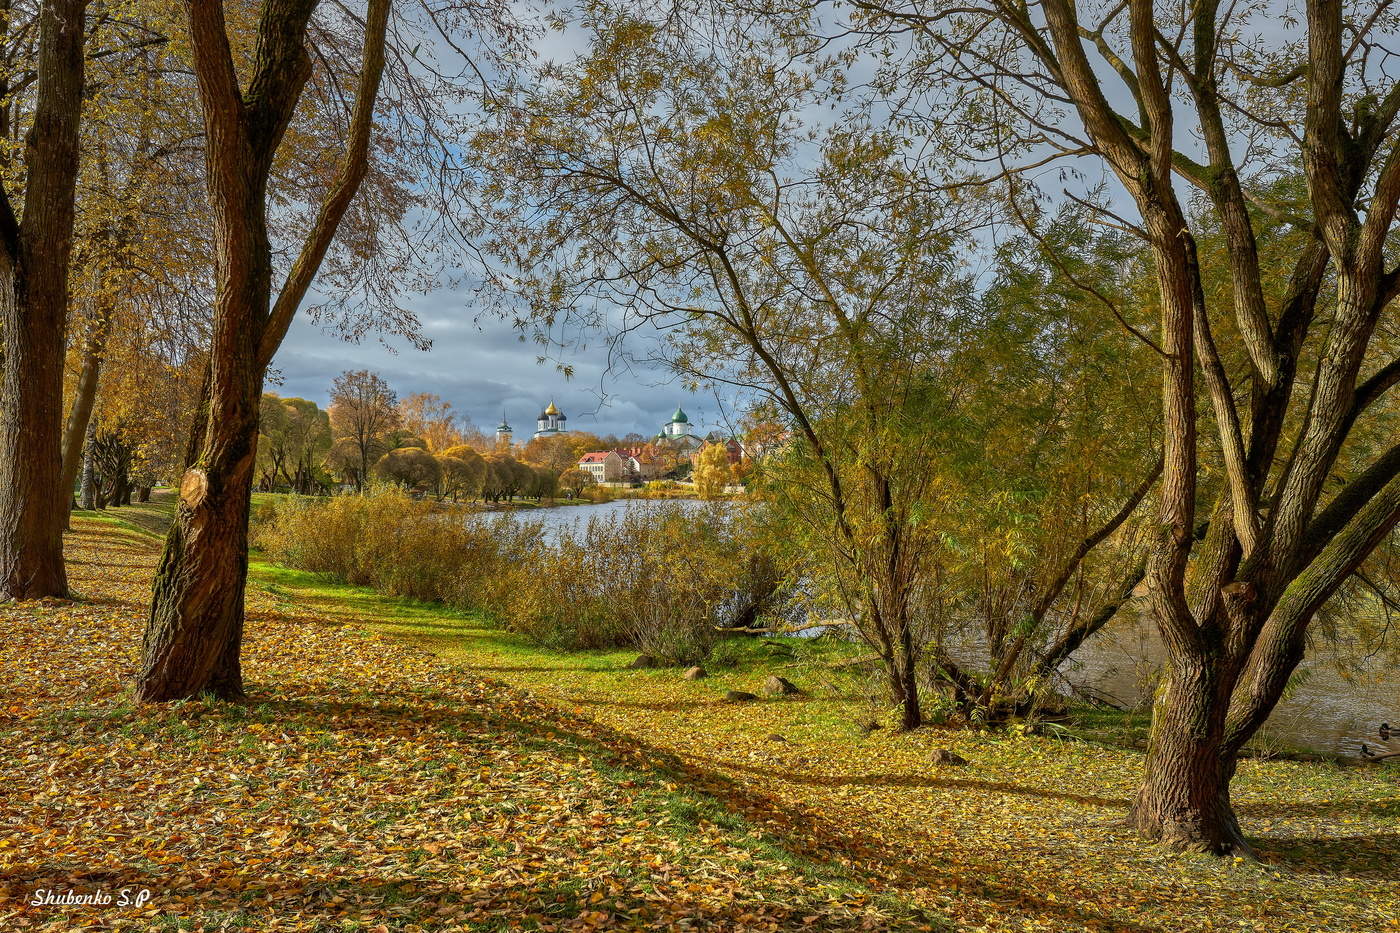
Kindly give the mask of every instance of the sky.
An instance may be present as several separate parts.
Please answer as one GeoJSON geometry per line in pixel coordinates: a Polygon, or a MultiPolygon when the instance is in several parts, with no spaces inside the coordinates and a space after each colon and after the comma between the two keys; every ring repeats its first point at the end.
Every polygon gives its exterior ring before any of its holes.
{"type": "Polygon", "coordinates": [[[378,372],[400,396],[426,391],[443,397],[484,431],[491,433],[504,413],[519,439],[533,431],[536,416],[552,400],[567,417],[569,429],[622,436],[635,431],[649,437],[655,435],[679,405],[702,432],[722,428],[724,418],[713,395],[691,394],[666,372],[609,366],[608,353],[599,342],[566,351],[543,363],[537,362],[541,348],[532,342],[522,342],[508,322],[477,313],[469,286],[455,290],[442,289],[426,296],[405,297],[406,305],[417,313],[432,348],[422,352],[402,338],[369,336],[359,343],[348,342],[312,323],[306,314],[298,314],[273,362],[267,392],[310,399],[325,407],[332,379],[345,370],[367,369],[378,372]],[[568,380],[558,370],[560,363],[573,366],[574,376],[568,380]]]}
{"type": "MultiPolygon", "coordinates": [[[[557,359],[539,362],[540,346],[521,339],[509,322],[480,312],[469,280],[457,287],[444,287],[425,296],[404,295],[401,299],[416,314],[432,347],[424,352],[402,338],[369,336],[356,344],[314,324],[304,312],[297,316],[274,362],[268,391],[311,399],[325,406],[332,379],[345,370],[368,369],[380,373],[400,396],[424,391],[441,396],[488,434],[503,416],[513,425],[517,438],[528,437],[538,413],[552,401],[567,415],[570,429],[623,436],[634,431],[652,437],[680,405],[700,431],[725,430],[731,416],[713,395],[688,393],[676,379],[662,370],[610,366],[608,351],[597,334],[586,345],[560,351],[557,359]],[[558,369],[565,364],[573,368],[573,378],[566,378],[558,369]]],[[[535,52],[545,59],[565,60],[581,51],[587,41],[577,30],[539,34],[535,52]]],[[[1122,205],[1124,194],[1101,163],[1080,159],[1071,163],[1087,175],[1080,185],[1087,188],[1100,179],[1109,182],[1109,202],[1122,205]]],[[[1108,71],[1106,87],[1115,104],[1131,109],[1131,100],[1108,71]]],[[[1065,163],[1056,163],[1042,170],[1047,177],[1065,171],[1065,163]]],[[[628,338],[643,343],[650,337],[644,332],[628,338]]],[[[1183,148],[1191,152],[1194,141],[1183,138],[1183,148]]],[[[646,347],[635,345],[628,348],[643,356],[646,347]]]]}
{"type": "MultiPolygon", "coordinates": [[[[463,284],[421,296],[405,294],[399,300],[417,315],[431,348],[422,352],[402,338],[369,336],[355,344],[313,323],[304,309],[298,313],[274,361],[267,391],[280,395],[307,398],[325,407],[333,378],[347,370],[368,369],[379,373],[401,397],[417,392],[437,393],[489,435],[504,415],[520,440],[533,432],[536,417],[552,400],[567,417],[569,429],[622,437],[633,432],[653,437],[680,406],[700,433],[725,429],[729,420],[713,395],[689,393],[669,372],[609,366],[609,353],[596,334],[583,346],[557,353],[557,358],[539,363],[540,346],[521,339],[509,322],[479,312],[469,276],[456,276],[463,284]],[[558,369],[564,364],[573,368],[572,378],[565,378],[558,369]]],[[[577,31],[545,32],[536,37],[534,52],[545,59],[562,60],[580,52],[587,45],[583,33],[577,31]]],[[[451,57],[434,35],[421,37],[440,55],[451,57]]],[[[650,335],[644,331],[629,339],[644,343],[650,335]]],[[[645,354],[644,346],[630,345],[627,350],[645,354]]]]}

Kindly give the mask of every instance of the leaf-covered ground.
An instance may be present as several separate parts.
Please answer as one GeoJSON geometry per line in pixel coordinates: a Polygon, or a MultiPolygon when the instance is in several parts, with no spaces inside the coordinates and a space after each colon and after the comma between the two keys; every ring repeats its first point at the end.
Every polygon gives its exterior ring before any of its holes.
{"type": "MultiPolygon", "coordinates": [[[[0,606],[0,930],[182,929],[271,931],[525,929],[931,929],[943,924],[873,890],[836,860],[795,855],[782,840],[680,781],[675,761],[578,715],[564,715],[516,688],[439,659],[418,645],[370,633],[355,624],[398,611],[365,595],[324,612],[320,601],[294,599],[263,576],[251,586],[246,663],[252,695],[246,706],[194,702],[166,708],[132,708],[122,679],[132,670],[159,542],[147,534],[83,517],[68,542],[76,604],[0,606]],[[30,906],[37,892],[111,896],[110,905],[70,908],[30,906]],[[138,909],[132,902],[144,888],[152,898],[138,909]]],[[[413,622],[424,629],[439,624],[423,612],[413,622]]]]}
{"type": "MultiPolygon", "coordinates": [[[[686,681],[676,670],[627,670],[628,654],[559,655],[531,649],[492,629],[465,622],[455,633],[420,632],[450,658],[518,685],[681,760],[692,780],[798,851],[841,852],[878,889],[975,930],[1150,930],[1351,931],[1400,929],[1400,768],[1245,760],[1235,783],[1235,800],[1246,830],[1262,859],[1258,862],[1171,853],[1137,839],[1124,823],[1142,765],[1140,752],[1084,742],[927,729],[905,735],[857,729],[869,710],[833,687],[819,667],[797,656],[741,661],[701,681],[686,681]],[[776,671],[808,689],[809,696],[738,705],[722,702],[726,689],[758,691],[766,675],[776,671]],[[967,767],[936,766],[930,760],[939,748],[951,749],[971,762],[967,767]]],[[[406,619],[396,624],[408,633],[416,626],[406,619]]]]}
{"type": "Polygon", "coordinates": [[[1142,756],[1090,743],[924,730],[905,736],[856,729],[869,712],[820,666],[820,646],[770,656],[747,645],[707,680],[684,681],[677,670],[627,671],[625,653],[556,654],[529,647],[469,616],[402,603],[279,568],[255,566],[246,665],[254,695],[248,707],[195,704],[149,711],[126,707],[120,677],[132,664],[156,541],[85,521],[70,543],[77,589],[89,600],[73,606],[0,608],[0,787],[0,930],[105,928],[303,930],[590,928],[691,929],[1290,930],[1400,930],[1400,769],[1253,761],[1242,763],[1235,797],[1261,863],[1172,855],[1136,839],[1122,825],[1142,756]],[[62,913],[21,906],[35,888],[150,887],[156,898],[141,912],[111,908],[62,913]],[[795,680],[809,696],[739,705],[721,702],[726,688],[754,689],[773,671],[795,680]],[[971,761],[966,769],[931,765],[933,750],[950,747],[971,761]]]}

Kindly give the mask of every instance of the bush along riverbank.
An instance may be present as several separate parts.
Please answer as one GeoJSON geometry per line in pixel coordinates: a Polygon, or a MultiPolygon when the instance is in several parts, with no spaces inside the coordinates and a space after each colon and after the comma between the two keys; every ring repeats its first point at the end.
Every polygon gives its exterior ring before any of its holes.
{"type": "Polygon", "coordinates": [[[540,645],[570,649],[630,646],[668,663],[697,662],[708,656],[719,628],[735,627],[782,610],[787,596],[756,512],[739,506],[639,505],[622,514],[587,516],[576,526],[552,529],[521,516],[444,516],[431,504],[389,489],[370,496],[280,500],[257,510],[254,541],[273,561],[385,593],[489,614],[540,645]]]}

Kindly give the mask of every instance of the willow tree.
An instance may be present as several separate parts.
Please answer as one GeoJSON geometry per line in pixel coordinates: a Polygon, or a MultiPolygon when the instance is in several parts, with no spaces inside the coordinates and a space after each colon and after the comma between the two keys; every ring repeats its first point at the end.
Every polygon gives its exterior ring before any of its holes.
{"type": "Polygon", "coordinates": [[[187,7],[189,35],[205,130],[206,185],[213,223],[216,289],[205,416],[194,447],[195,456],[182,477],[176,513],[157,572],[135,694],[144,702],[180,699],[206,692],[225,699],[242,697],[241,647],[247,560],[248,515],[256,453],[259,408],[266,371],[326,255],[340,223],[367,172],[376,101],[383,69],[390,0],[370,0],[363,26],[362,54],[343,158],[294,263],[274,296],[272,243],[268,231],[269,180],[285,134],[313,71],[307,31],[318,0],[264,0],[259,16],[256,47],[245,84],[235,61],[221,3],[191,2],[187,7]]]}
{"type": "Polygon", "coordinates": [[[1171,845],[1217,852],[1248,849],[1228,794],[1238,754],[1271,712],[1306,650],[1310,624],[1323,606],[1400,521],[1400,443],[1366,427],[1381,417],[1400,365],[1374,337],[1400,291],[1394,229],[1400,186],[1400,90],[1392,54],[1400,27],[1393,4],[1306,0],[1299,30],[1281,29],[1273,6],[1200,0],[1167,7],[1140,0],[1092,6],[1075,0],[888,3],[858,0],[862,33],[885,31],[920,67],[908,70],[963,98],[917,116],[940,131],[952,155],[991,160],[996,174],[972,171],[958,182],[1001,180],[1057,160],[1098,161],[1122,191],[1099,219],[1137,233],[1153,257],[1158,298],[1165,460],[1149,576],[1154,617],[1168,652],[1166,675],[1156,700],[1145,775],[1131,812],[1138,830],[1171,845]],[[1197,246],[1205,229],[1219,230],[1223,244],[1219,267],[1204,267],[1197,246]],[[1230,287],[1215,301],[1205,280],[1218,269],[1230,287]],[[1203,480],[1221,476],[1218,492],[1203,480]]]}
{"type": "Polygon", "coordinates": [[[743,387],[771,400],[794,435],[790,453],[810,463],[815,483],[802,514],[828,557],[834,584],[862,636],[882,659],[902,727],[919,727],[922,643],[912,597],[926,574],[934,523],[919,521],[931,478],[925,464],[934,436],[921,428],[949,399],[937,376],[948,332],[970,292],[954,261],[955,219],[910,196],[918,182],[902,169],[897,138],[858,121],[807,128],[803,113],[833,101],[840,68],[833,62],[783,69],[798,50],[759,23],[717,15],[700,29],[596,5],[591,9],[592,46],[572,63],[541,68],[531,83],[497,99],[490,126],[473,141],[491,180],[484,190],[491,249],[510,266],[502,287],[528,301],[543,329],[565,317],[620,306],[625,330],[647,320],[662,324],[674,338],[658,350],[665,363],[694,379],[743,387]]]}
{"type": "Polygon", "coordinates": [[[953,361],[963,416],[942,448],[962,447],[963,455],[936,465],[954,500],[944,536],[952,542],[931,653],[947,694],[963,718],[995,723],[1062,702],[1061,666],[1115,617],[1145,576],[1146,500],[1161,471],[1160,436],[1151,406],[1159,387],[1150,376],[1151,349],[1132,334],[1152,313],[1151,303],[1135,303],[1151,270],[1132,238],[1086,224],[1083,210],[1072,208],[1036,225],[1036,234],[1011,238],[996,249],[987,286],[980,292],[977,313],[961,331],[953,361]],[[1125,328],[1104,312],[1101,300],[1123,309],[1125,328]]]}
{"type": "MultiPolygon", "coordinates": [[[[3,343],[3,368],[0,372],[0,599],[67,596],[67,584],[62,547],[68,490],[60,483],[64,353],[67,321],[69,262],[72,251],[75,191],[79,164],[79,130],[84,83],[85,0],[43,0],[38,11],[38,47],[32,63],[33,104],[23,150],[21,213],[16,214],[8,186],[0,187],[0,339],[3,343]]],[[[22,111],[16,100],[28,79],[0,86],[0,113],[5,136],[9,138],[11,116],[22,111]]],[[[7,46],[24,41],[11,10],[0,13],[0,42],[7,46]]]]}

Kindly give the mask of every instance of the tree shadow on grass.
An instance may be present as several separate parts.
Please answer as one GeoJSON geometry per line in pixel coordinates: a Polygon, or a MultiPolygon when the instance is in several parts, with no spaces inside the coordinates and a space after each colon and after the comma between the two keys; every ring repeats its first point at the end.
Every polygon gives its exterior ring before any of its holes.
{"type": "Polygon", "coordinates": [[[736,762],[701,758],[726,768],[752,774],[757,776],[817,787],[874,787],[952,789],[1065,801],[1082,805],[1127,810],[1129,803],[1122,799],[1078,794],[1010,783],[932,775],[892,773],[840,774],[809,774],[740,764],[736,762]]]}
{"type": "MultiPolygon", "coordinates": [[[[585,755],[598,766],[622,770],[640,785],[658,787],[671,781],[713,798],[723,809],[764,830],[769,844],[817,866],[860,865],[856,875],[876,892],[898,897],[912,890],[969,890],[996,905],[968,905],[969,912],[1001,915],[1008,909],[1061,924],[1098,927],[1107,918],[1093,908],[1041,896],[1045,879],[1028,877],[1004,866],[969,872],[967,864],[944,866],[937,852],[913,852],[872,834],[852,832],[847,826],[835,824],[821,811],[772,798],[721,773],[692,765],[672,754],[610,727],[542,705],[536,707],[548,726],[496,709],[462,705],[461,697],[426,692],[415,697],[437,704],[429,709],[410,696],[382,697],[373,705],[352,700],[282,699],[268,698],[263,702],[284,711],[285,716],[325,729],[374,728],[375,721],[432,725],[458,736],[468,731],[483,735],[512,734],[530,746],[570,756],[585,755]]],[[[1156,927],[1113,918],[1112,927],[1125,933],[1146,933],[1156,927]]],[[[502,683],[503,694],[514,689],[502,683]]]]}
{"type": "Polygon", "coordinates": [[[609,699],[599,699],[595,697],[573,697],[570,702],[579,706],[590,706],[611,707],[662,712],[679,712],[728,705],[720,698],[701,700],[638,701],[609,699]]]}
{"type": "Polygon", "coordinates": [[[1242,817],[1266,821],[1309,817],[1336,818],[1361,818],[1400,819],[1400,798],[1390,800],[1370,799],[1356,799],[1309,801],[1275,801],[1237,804],[1234,809],[1242,817]]]}
{"type": "Polygon", "coordinates": [[[1250,840],[1263,861],[1307,873],[1380,879],[1392,883],[1400,876],[1400,833],[1354,836],[1281,838],[1274,836],[1250,840]]]}
{"type": "Polygon", "coordinates": [[[533,665],[501,665],[485,666],[474,664],[470,668],[473,672],[490,673],[556,673],[560,672],[601,673],[598,668],[579,665],[547,665],[543,664],[533,665]]]}

